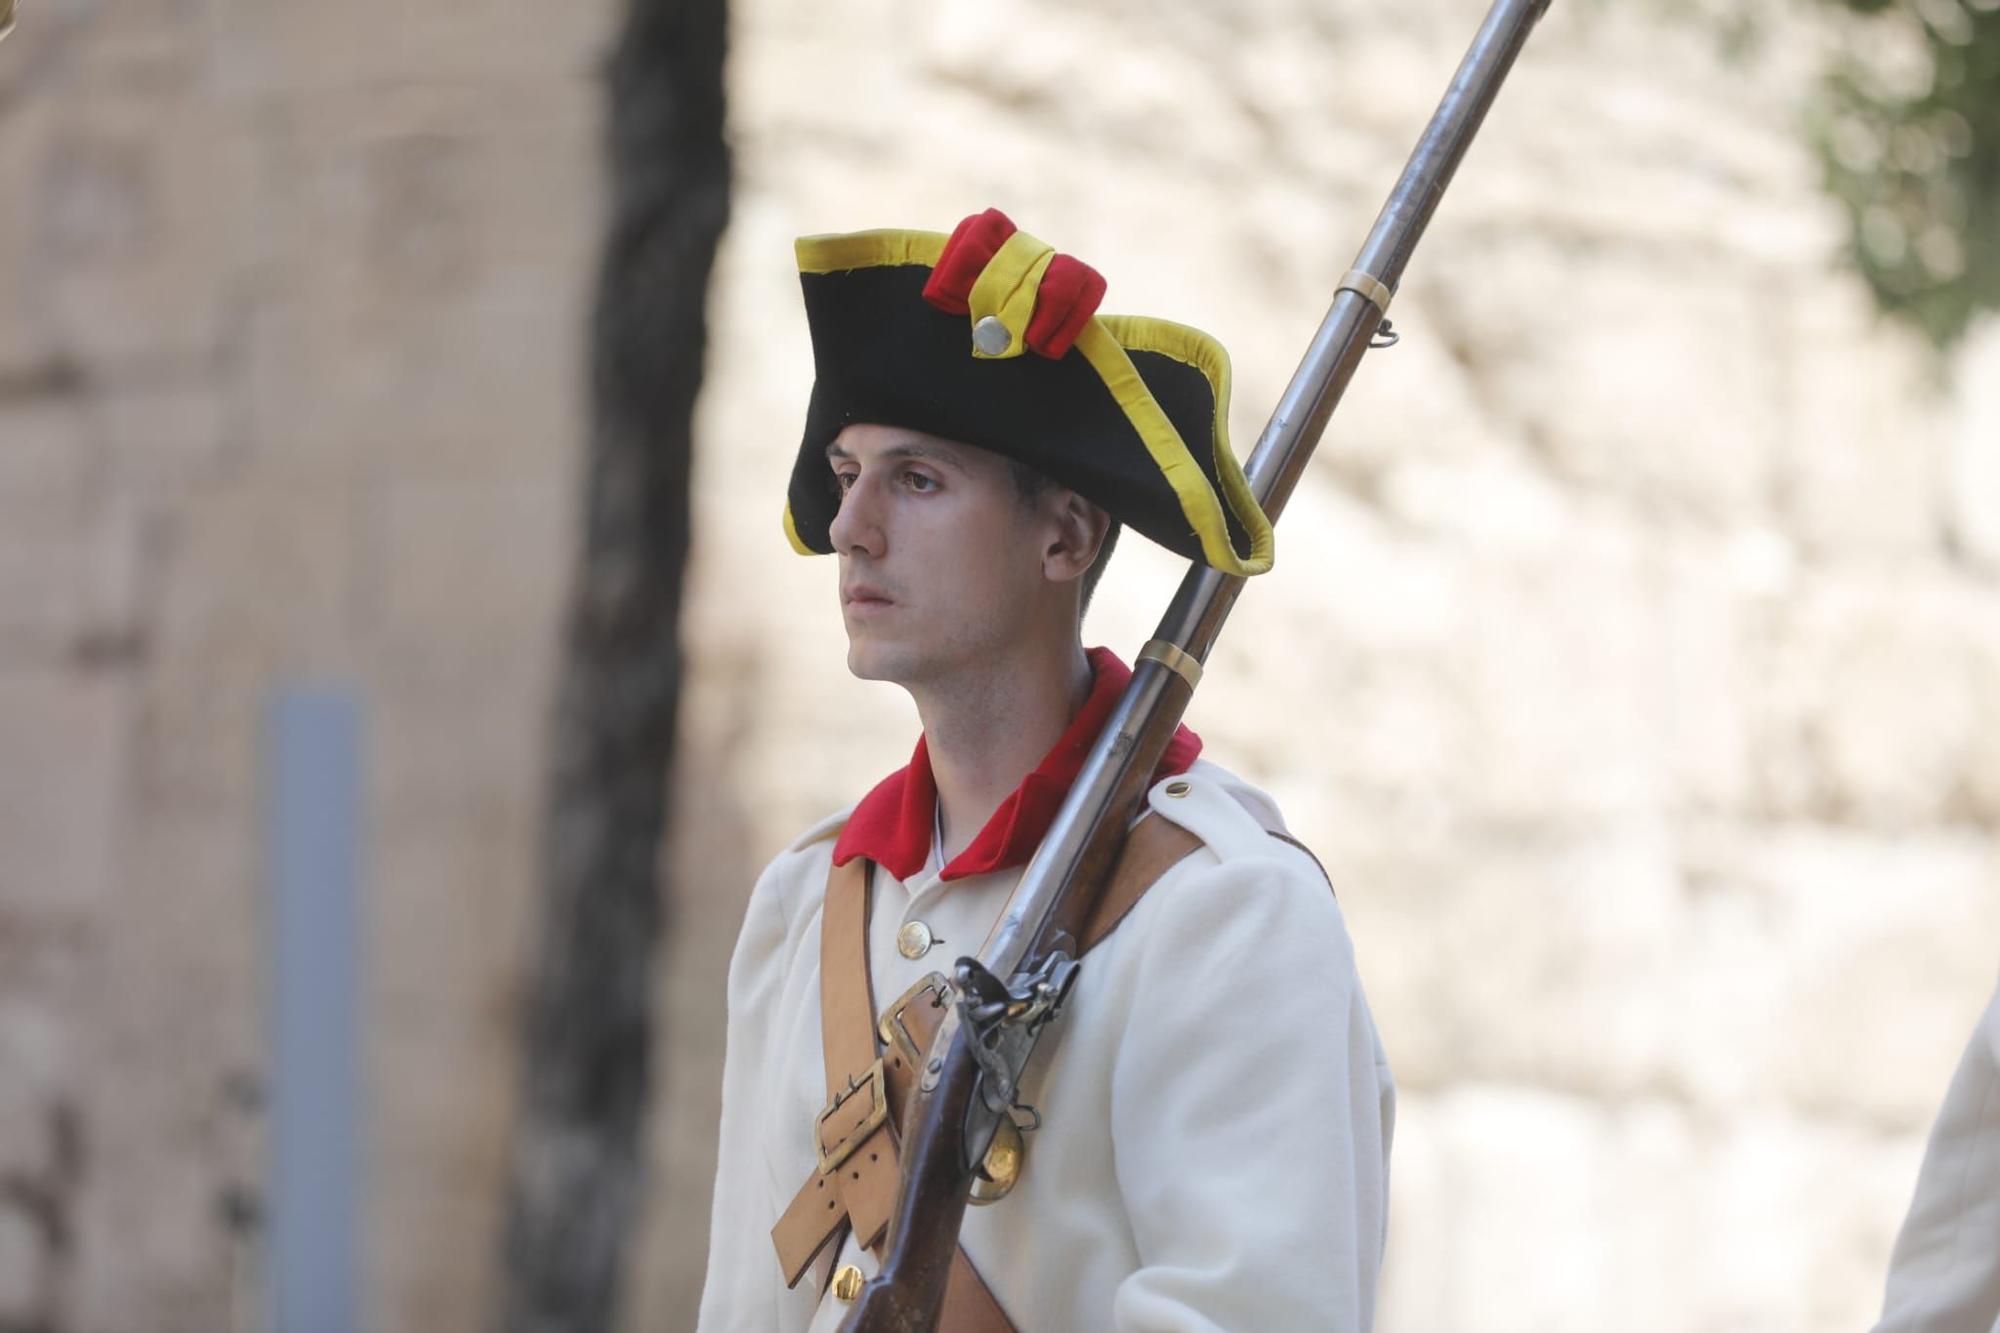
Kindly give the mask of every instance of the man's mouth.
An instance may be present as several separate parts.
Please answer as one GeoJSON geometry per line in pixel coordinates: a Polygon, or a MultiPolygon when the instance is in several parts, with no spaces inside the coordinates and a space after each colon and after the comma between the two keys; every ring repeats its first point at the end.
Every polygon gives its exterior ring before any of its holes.
{"type": "Polygon", "coordinates": [[[844,610],[854,613],[866,613],[885,610],[895,605],[894,600],[878,589],[867,587],[856,587],[842,592],[842,602],[844,610]]]}

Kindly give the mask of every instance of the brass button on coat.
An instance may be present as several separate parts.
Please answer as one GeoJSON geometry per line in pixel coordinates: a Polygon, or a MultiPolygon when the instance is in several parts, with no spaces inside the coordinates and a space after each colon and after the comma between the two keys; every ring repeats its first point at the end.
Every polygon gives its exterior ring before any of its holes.
{"type": "Polygon", "coordinates": [[[858,1267],[850,1264],[841,1266],[834,1275],[831,1286],[832,1295],[844,1303],[851,1303],[860,1295],[864,1284],[864,1278],[858,1267]]]}
{"type": "Polygon", "coordinates": [[[911,920],[902,925],[897,934],[897,949],[906,959],[915,960],[924,956],[935,942],[932,932],[926,923],[920,920],[911,920]]]}

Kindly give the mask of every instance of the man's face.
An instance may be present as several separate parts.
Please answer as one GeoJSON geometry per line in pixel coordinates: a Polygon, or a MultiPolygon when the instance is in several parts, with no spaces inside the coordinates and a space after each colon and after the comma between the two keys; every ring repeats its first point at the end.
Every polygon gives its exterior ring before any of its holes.
{"type": "Polygon", "coordinates": [[[1044,553],[1056,530],[1040,510],[1022,501],[1006,461],[991,452],[911,430],[868,424],[846,426],[828,448],[828,462],[843,499],[828,532],[839,559],[842,613],[850,644],[847,664],[856,676],[913,685],[945,677],[1017,643],[1043,602],[1057,593],[1044,576],[1044,553]]]}

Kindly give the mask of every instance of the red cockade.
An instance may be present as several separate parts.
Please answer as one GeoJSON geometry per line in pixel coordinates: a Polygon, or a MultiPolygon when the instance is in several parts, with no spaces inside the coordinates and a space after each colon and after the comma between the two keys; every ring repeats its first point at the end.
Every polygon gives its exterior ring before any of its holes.
{"type": "MultiPolygon", "coordinates": [[[[1106,282],[1096,270],[1067,254],[1053,255],[1036,290],[1035,303],[1024,338],[1029,349],[1046,358],[1059,359],[1065,356],[1097,310],[1106,291],[1106,282]]],[[[990,208],[965,219],[955,228],[923,289],[924,299],[937,308],[956,315],[969,314],[969,297],[974,285],[1003,245],[1019,228],[999,209],[990,208]]]]}

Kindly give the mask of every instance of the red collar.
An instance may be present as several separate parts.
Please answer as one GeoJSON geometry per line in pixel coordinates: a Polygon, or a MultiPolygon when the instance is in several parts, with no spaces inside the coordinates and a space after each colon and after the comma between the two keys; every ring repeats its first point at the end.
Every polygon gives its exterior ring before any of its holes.
{"type": "MultiPolygon", "coordinates": [[[[1133,673],[1109,648],[1097,647],[1086,650],[1094,681],[1088,698],[1063,735],[1015,791],[1003,801],[970,844],[941,871],[940,879],[951,880],[1024,865],[1038,846],[1133,673]]],[[[932,846],[936,790],[925,739],[920,735],[910,764],[885,778],[859,802],[837,840],[832,859],[837,866],[862,855],[879,863],[899,880],[908,881],[923,870],[932,846]]],[[[1183,724],[1170,740],[1155,777],[1182,773],[1193,763],[1203,745],[1199,737],[1183,724]]]]}

